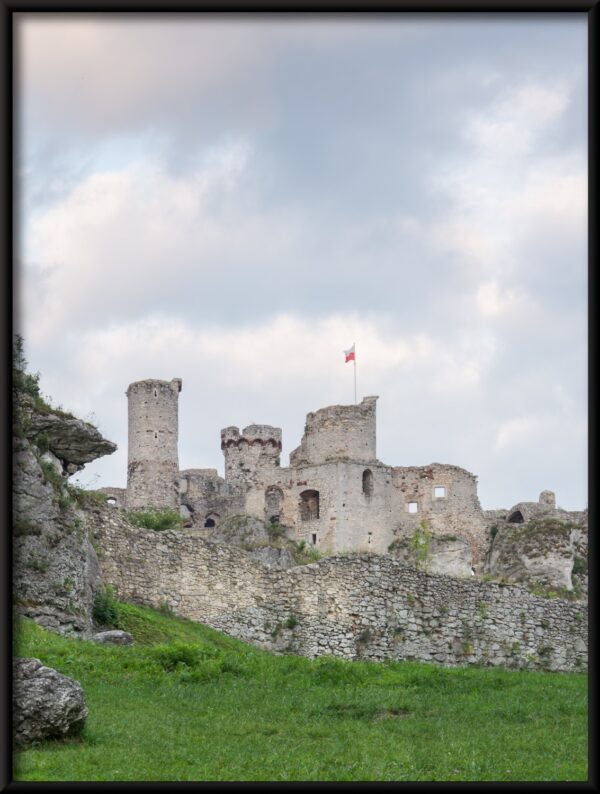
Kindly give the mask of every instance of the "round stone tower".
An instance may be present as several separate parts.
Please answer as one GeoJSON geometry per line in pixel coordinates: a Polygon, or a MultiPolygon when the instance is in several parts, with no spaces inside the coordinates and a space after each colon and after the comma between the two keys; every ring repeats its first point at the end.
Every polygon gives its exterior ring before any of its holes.
{"type": "Polygon", "coordinates": [[[221,446],[225,459],[225,478],[228,483],[240,485],[251,480],[260,472],[280,466],[280,457],[282,446],[282,429],[266,425],[251,425],[243,429],[241,433],[237,427],[229,427],[221,430],[221,446]]]}
{"type": "Polygon", "coordinates": [[[367,463],[376,462],[376,408],[377,396],[366,396],[359,405],[339,405],[329,406],[308,414],[301,443],[290,455],[290,466],[315,465],[334,460],[349,460],[367,463]]]}
{"type": "Polygon", "coordinates": [[[178,476],[178,399],[182,386],[181,378],[168,381],[151,379],[130,384],[126,392],[128,399],[128,456],[127,505],[130,509],[150,506],[160,508],[178,508],[178,497],[176,483],[178,476]]]}

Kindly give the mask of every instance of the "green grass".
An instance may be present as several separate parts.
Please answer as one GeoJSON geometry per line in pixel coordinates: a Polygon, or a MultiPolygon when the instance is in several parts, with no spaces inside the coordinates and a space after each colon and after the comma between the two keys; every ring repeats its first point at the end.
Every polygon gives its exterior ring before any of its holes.
{"type": "Polygon", "coordinates": [[[213,781],[387,780],[392,781],[585,781],[587,777],[587,679],[585,675],[470,668],[445,668],[413,662],[369,663],[270,655],[199,624],[133,606],[120,604],[118,625],[135,635],[135,646],[104,646],[51,634],[26,619],[19,622],[15,636],[18,655],[33,656],[81,682],[90,714],[82,736],[74,741],[45,743],[15,754],[15,779],[34,781],[213,781]]]}
{"type": "Polygon", "coordinates": [[[170,529],[180,529],[183,524],[183,520],[178,511],[167,508],[155,508],[149,507],[144,510],[135,511],[131,511],[126,514],[128,519],[133,525],[157,531],[162,531],[170,529]]]}

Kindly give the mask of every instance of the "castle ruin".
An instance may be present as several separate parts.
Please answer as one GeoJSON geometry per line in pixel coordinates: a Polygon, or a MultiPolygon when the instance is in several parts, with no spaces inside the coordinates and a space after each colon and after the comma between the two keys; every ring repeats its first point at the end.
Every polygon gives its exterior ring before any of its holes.
{"type": "Polygon", "coordinates": [[[422,526],[434,535],[459,538],[468,543],[473,565],[480,564],[485,551],[489,522],[478,501],[476,476],[458,466],[436,463],[419,467],[389,466],[376,458],[376,396],[366,396],[359,404],[329,406],[308,414],[300,445],[290,453],[289,467],[281,466],[282,430],[269,425],[231,426],[220,431],[221,447],[224,457],[224,478],[214,469],[178,469],[178,402],[183,382],[178,378],[168,381],[150,379],[133,383],[128,386],[128,468],[126,489],[103,488],[111,503],[130,509],[147,507],[179,509],[188,527],[196,529],[209,539],[211,530],[231,516],[243,514],[290,529],[293,541],[303,541],[327,554],[356,551],[385,554],[394,541],[411,535],[422,526]]]}

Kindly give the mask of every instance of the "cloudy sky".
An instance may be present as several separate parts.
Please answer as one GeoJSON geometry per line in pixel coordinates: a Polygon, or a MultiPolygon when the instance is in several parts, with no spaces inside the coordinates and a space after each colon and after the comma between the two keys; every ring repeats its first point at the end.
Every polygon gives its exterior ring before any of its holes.
{"type": "Polygon", "coordinates": [[[323,17],[162,16],[17,15],[19,325],[32,371],[40,370],[42,391],[56,403],[94,422],[119,448],[115,454],[88,465],[78,478],[85,486],[126,485],[127,385],[136,379],[181,377],[179,466],[223,468],[219,432],[223,426],[267,423],[283,427],[283,465],[299,442],[307,411],[354,400],[352,364],[344,364],[343,350],[356,342],[359,397],[378,394],[378,458],[393,466],[451,462],[477,473],[483,508],[507,507],[552,488],[566,509],[582,509],[587,502],[587,15],[568,15],[323,17]]]}

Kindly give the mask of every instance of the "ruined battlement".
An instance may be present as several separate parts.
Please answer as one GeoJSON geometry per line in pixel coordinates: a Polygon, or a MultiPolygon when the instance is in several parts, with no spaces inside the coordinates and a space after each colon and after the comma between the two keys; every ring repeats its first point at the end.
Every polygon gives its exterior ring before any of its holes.
{"type": "Polygon", "coordinates": [[[234,445],[239,447],[245,444],[270,444],[276,446],[280,452],[282,445],[282,429],[273,426],[252,424],[246,427],[241,433],[238,427],[232,426],[225,428],[221,431],[221,449],[234,445]]]}
{"type": "Polygon", "coordinates": [[[225,481],[235,488],[246,488],[249,482],[262,478],[262,470],[271,470],[280,466],[280,456],[282,445],[282,428],[266,425],[251,424],[241,431],[234,425],[221,430],[221,447],[225,460],[225,481]]]}
{"type": "Polygon", "coordinates": [[[368,463],[376,461],[376,406],[377,396],[367,396],[358,405],[336,405],[326,407],[307,414],[303,437],[300,446],[290,454],[290,466],[313,465],[339,459],[345,459],[368,463]]]}

